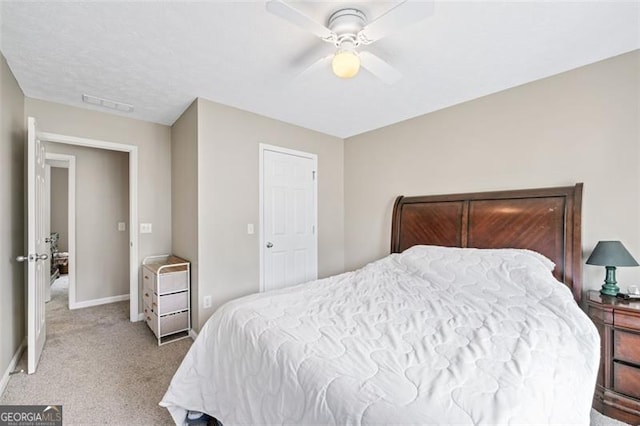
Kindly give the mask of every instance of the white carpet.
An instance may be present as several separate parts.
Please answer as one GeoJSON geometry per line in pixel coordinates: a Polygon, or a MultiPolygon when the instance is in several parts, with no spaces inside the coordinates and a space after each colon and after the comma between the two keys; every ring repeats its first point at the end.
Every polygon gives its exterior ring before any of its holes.
{"type": "MultiPolygon", "coordinates": [[[[157,405],[168,386],[170,380],[191,344],[191,339],[186,339],[158,347],[155,338],[144,322],[130,323],[128,316],[129,302],[122,302],[71,311],[68,310],[68,276],[63,276],[52,285],[52,299],[47,305],[47,340],[37,372],[32,375],[20,374],[12,376],[5,392],[0,398],[0,405],[19,404],[62,404],[64,424],[93,424],[152,425],[173,424],[166,410],[157,405]]],[[[604,416],[592,409],[591,426],[625,426],[626,424],[604,416]]],[[[17,367],[26,369],[26,352],[17,367]]]]}
{"type": "MultiPolygon", "coordinates": [[[[20,374],[12,376],[5,392],[0,399],[0,404],[62,404],[64,424],[133,424],[148,425],[171,424],[171,419],[167,411],[157,405],[167,388],[171,378],[191,344],[191,339],[186,339],[158,347],[154,336],[144,322],[129,323],[129,301],[70,311],[68,307],[68,298],[66,277],[61,278],[52,285],[52,299],[47,305],[47,341],[36,373],[32,375],[20,374]]],[[[26,370],[26,352],[17,366],[26,370]]]]}
{"type": "Polygon", "coordinates": [[[605,416],[596,411],[592,409],[591,412],[591,426],[629,426],[628,424],[605,416]]]}

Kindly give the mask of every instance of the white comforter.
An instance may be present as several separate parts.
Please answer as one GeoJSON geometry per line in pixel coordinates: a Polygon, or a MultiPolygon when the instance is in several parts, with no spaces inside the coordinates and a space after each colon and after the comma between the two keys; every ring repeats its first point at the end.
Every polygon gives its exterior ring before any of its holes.
{"type": "Polygon", "coordinates": [[[226,424],[340,424],[386,423],[403,424],[588,424],[599,361],[599,338],[595,327],[575,303],[568,288],[551,277],[552,262],[540,255],[526,250],[483,250],[418,246],[399,254],[394,254],[355,271],[290,288],[248,296],[225,304],[209,319],[175,375],[160,405],[168,408],[178,424],[184,421],[185,409],[205,412],[226,424]]]}

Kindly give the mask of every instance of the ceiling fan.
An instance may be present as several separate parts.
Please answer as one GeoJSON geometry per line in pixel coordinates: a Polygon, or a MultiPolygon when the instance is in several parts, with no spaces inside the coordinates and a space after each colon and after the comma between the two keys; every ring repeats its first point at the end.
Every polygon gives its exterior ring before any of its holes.
{"type": "Polygon", "coordinates": [[[308,69],[312,69],[331,60],[332,69],[335,75],[342,78],[351,78],[357,75],[361,65],[372,74],[387,84],[392,84],[400,80],[402,76],[399,71],[377,56],[370,52],[357,49],[362,45],[369,45],[393,32],[401,29],[426,18],[433,13],[433,1],[412,1],[406,0],[401,2],[373,21],[369,22],[366,15],[360,10],[349,6],[338,10],[329,16],[326,26],[317,22],[289,4],[282,0],[269,0],[266,4],[267,11],[293,24],[314,34],[324,41],[335,45],[336,52],[319,60],[308,69]]]}

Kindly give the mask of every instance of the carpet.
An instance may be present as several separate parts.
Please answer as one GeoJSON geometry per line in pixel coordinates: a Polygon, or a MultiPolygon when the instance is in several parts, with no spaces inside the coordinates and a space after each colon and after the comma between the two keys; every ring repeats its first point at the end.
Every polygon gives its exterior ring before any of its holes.
{"type": "MultiPolygon", "coordinates": [[[[192,343],[191,339],[185,339],[158,347],[155,337],[144,322],[130,323],[129,318],[129,305],[128,301],[69,311],[68,306],[68,279],[64,275],[52,285],[52,300],[46,305],[47,325],[47,339],[37,371],[34,375],[18,374],[11,377],[6,390],[0,399],[0,404],[63,404],[63,419],[65,424],[132,424],[149,425],[172,424],[172,420],[166,409],[158,406],[176,369],[192,343]]],[[[18,369],[26,369],[26,351],[19,362],[18,369]]]]}
{"type": "Polygon", "coordinates": [[[590,421],[591,426],[629,426],[628,424],[611,418],[603,415],[592,408],[591,413],[591,423],[590,421]]]}

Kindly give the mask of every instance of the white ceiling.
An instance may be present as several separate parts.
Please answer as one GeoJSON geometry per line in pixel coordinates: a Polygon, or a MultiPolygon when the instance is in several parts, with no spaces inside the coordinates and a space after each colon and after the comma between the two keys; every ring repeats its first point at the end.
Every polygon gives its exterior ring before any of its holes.
{"type": "MultiPolygon", "coordinates": [[[[636,1],[567,2],[545,1],[504,1],[436,2],[433,16],[371,45],[368,49],[395,66],[405,77],[398,83],[389,87],[363,71],[353,80],[341,80],[331,74],[329,68],[299,76],[309,63],[331,51],[330,45],[266,11],[264,2],[41,2],[3,1],[0,7],[2,22],[0,47],[26,96],[94,109],[80,100],[84,93],[135,105],[135,112],[121,115],[171,125],[197,96],[333,135],[347,137],[640,48],[640,3],[636,1]]],[[[398,2],[314,2],[290,2],[323,24],[330,13],[346,5],[355,5],[374,18],[398,2]]]]}

